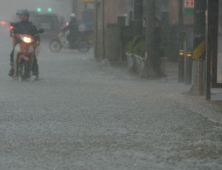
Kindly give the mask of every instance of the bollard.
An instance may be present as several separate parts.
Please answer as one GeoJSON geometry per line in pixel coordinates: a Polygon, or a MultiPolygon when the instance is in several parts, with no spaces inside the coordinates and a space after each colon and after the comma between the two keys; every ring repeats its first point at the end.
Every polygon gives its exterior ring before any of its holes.
{"type": "Polygon", "coordinates": [[[179,57],[178,61],[179,59],[179,63],[178,78],[178,82],[184,82],[184,50],[180,50],[179,53],[179,57]]]}
{"type": "Polygon", "coordinates": [[[190,85],[192,82],[192,64],[193,58],[192,57],[192,53],[187,53],[186,58],[186,68],[185,79],[185,83],[186,85],[190,85]]]}

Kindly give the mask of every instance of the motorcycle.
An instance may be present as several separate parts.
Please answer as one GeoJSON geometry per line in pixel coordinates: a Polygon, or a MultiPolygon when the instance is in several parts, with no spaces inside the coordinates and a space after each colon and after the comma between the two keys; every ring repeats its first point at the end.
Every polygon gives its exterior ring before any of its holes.
{"type": "MultiPolygon", "coordinates": [[[[34,58],[38,55],[40,51],[40,47],[34,47],[35,39],[36,35],[33,37],[29,35],[21,34],[16,34],[16,28],[11,28],[13,29],[13,33],[15,33],[15,37],[13,39],[13,47],[15,44],[15,39],[16,39],[20,42],[19,44],[15,46],[14,51],[15,51],[13,55],[18,54],[16,60],[15,62],[14,60],[15,66],[14,64],[15,75],[17,75],[19,81],[23,81],[28,79],[31,77],[30,74],[33,66],[34,58]]],[[[44,33],[44,29],[39,29],[38,32],[38,34],[44,33]]]]}
{"type": "MultiPolygon", "coordinates": [[[[57,37],[50,42],[49,47],[52,53],[53,52],[59,52],[62,48],[67,49],[69,49],[69,41],[67,39],[67,35],[65,33],[61,32],[62,33],[59,33],[57,37]]],[[[81,53],[85,53],[89,51],[90,49],[90,43],[88,39],[82,36],[78,36],[80,37],[77,37],[74,43],[74,49],[76,49],[81,53]]]]}

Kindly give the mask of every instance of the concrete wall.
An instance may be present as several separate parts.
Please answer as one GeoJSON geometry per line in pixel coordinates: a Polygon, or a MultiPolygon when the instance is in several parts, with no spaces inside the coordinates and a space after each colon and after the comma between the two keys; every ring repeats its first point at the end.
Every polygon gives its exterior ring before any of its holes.
{"type": "Polygon", "coordinates": [[[169,3],[169,15],[170,13],[169,17],[170,23],[172,25],[178,25],[179,21],[179,1],[177,0],[170,0],[169,3]]]}
{"type": "Polygon", "coordinates": [[[106,57],[109,61],[118,62],[116,61],[121,61],[122,55],[121,57],[121,52],[120,35],[120,31],[118,27],[107,27],[105,30],[105,51],[106,57]]]}
{"type": "Polygon", "coordinates": [[[76,14],[78,22],[80,20],[82,20],[82,13],[85,9],[85,3],[82,2],[82,0],[72,0],[73,13],[74,12],[76,14]]]}
{"type": "MultiPolygon", "coordinates": [[[[115,62],[121,61],[122,57],[122,51],[121,42],[120,29],[117,25],[118,17],[128,13],[132,8],[132,4],[133,6],[132,0],[105,0],[104,2],[105,20],[104,18],[105,32],[105,57],[109,60],[115,62]],[[111,25],[113,26],[108,26],[111,25]]],[[[99,33],[98,36],[98,56],[101,56],[101,37],[99,33]]],[[[99,15],[98,19],[99,27],[101,27],[101,5],[99,8],[99,15]]]]}
{"type": "Polygon", "coordinates": [[[131,11],[132,9],[132,0],[106,0],[104,1],[105,15],[105,27],[108,24],[117,24],[117,20],[118,16],[121,16],[128,13],[130,9],[131,11]]]}

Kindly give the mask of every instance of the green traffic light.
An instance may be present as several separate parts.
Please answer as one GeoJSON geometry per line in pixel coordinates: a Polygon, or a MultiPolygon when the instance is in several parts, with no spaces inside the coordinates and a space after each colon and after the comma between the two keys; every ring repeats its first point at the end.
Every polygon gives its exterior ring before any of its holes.
{"type": "Polygon", "coordinates": [[[41,8],[38,8],[37,11],[40,12],[41,12],[41,8]]]}
{"type": "Polygon", "coordinates": [[[52,9],[50,8],[48,8],[48,12],[52,12],[52,9]]]}

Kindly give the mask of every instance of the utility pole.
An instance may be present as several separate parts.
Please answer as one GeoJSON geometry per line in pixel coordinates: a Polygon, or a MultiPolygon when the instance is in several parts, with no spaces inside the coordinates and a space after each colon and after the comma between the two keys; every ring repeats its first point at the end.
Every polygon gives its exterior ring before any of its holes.
{"type": "MultiPolygon", "coordinates": [[[[207,75],[206,92],[206,100],[210,101],[211,99],[211,70],[212,54],[212,50],[211,46],[212,48],[211,42],[212,44],[212,29],[214,29],[214,24],[211,24],[215,22],[212,22],[214,17],[213,15],[215,14],[214,12],[217,7],[214,10],[215,5],[214,4],[216,3],[212,2],[214,3],[208,1],[208,30],[207,28],[208,33],[207,36],[208,34],[207,51],[207,75]],[[213,18],[212,19],[212,20],[209,19],[213,18]]],[[[216,9],[216,15],[218,15],[217,11],[216,9]]]]}
{"type": "Polygon", "coordinates": [[[209,0],[208,1],[208,26],[207,33],[208,31],[207,53],[207,75],[206,94],[206,100],[210,101],[211,99],[211,92],[213,68],[213,59],[215,59],[217,57],[218,53],[217,45],[218,45],[217,39],[218,33],[216,30],[218,30],[219,8],[218,8],[220,1],[218,0],[213,0],[215,1],[209,0]]]}
{"type": "Polygon", "coordinates": [[[156,7],[155,0],[147,0],[146,3],[146,23],[146,58],[145,67],[144,69],[141,77],[147,78],[154,77],[155,77],[155,73],[154,69],[155,63],[154,56],[155,58],[154,46],[155,34],[154,36],[155,24],[155,11],[156,7]]]}
{"type": "Polygon", "coordinates": [[[134,25],[133,32],[134,36],[141,36],[143,33],[143,0],[134,0],[134,25]]]}
{"type": "Polygon", "coordinates": [[[204,61],[206,54],[205,32],[206,28],[205,12],[206,10],[206,0],[195,0],[194,17],[194,41],[193,48],[194,46],[193,57],[193,80],[193,84],[191,90],[191,94],[194,95],[199,96],[204,94],[204,61]]]}
{"type": "Polygon", "coordinates": [[[102,14],[101,21],[102,19],[101,25],[102,23],[102,29],[101,27],[102,31],[101,29],[102,33],[100,34],[102,34],[101,43],[102,57],[102,59],[105,59],[105,36],[104,38],[105,34],[105,22],[104,24],[105,20],[105,11],[104,10],[105,0],[101,0],[101,14],[102,12],[101,16],[102,14]]]}
{"type": "Polygon", "coordinates": [[[98,18],[97,20],[98,14],[98,0],[95,0],[94,5],[94,57],[97,58],[97,43],[98,35],[97,37],[98,33],[98,18]]]}

